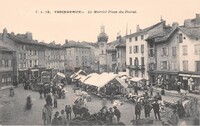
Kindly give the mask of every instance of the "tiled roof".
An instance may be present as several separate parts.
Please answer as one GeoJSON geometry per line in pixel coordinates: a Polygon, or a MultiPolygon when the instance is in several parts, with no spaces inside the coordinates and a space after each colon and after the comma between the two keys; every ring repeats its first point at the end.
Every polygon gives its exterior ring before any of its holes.
{"type": "Polygon", "coordinates": [[[198,38],[199,40],[200,36],[200,28],[198,27],[194,28],[196,27],[185,27],[182,26],[178,28],[189,37],[193,39],[194,39],[198,38]]]}
{"type": "Polygon", "coordinates": [[[146,33],[150,30],[160,25],[161,24],[165,24],[165,21],[161,21],[163,22],[160,22],[151,26],[144,29],[140,29],[140,31],[138,32],[132,33],[134,34],[127,35],[127,38],[132,37],[134,37],[145,34],[146,33]]]}
{"type": "Polygon", "coordinates": [[[8,34],[8,38],[9,38],[14,41],[17,42],[27,44],[41,45],[46,45],[46,44],[38,42],[39,41],[34,40],[30,40],[25,37],[25,35],[21,34],[16,35],[8,34]]]}
{"type": "Polygon", "coordinates": [[[122,37],[119,39],[117,39],[109,43],[108,42],[108,46],[118,46],[120,44],[124,43],[126,41],[125,37],[126,39],[125,35],[124,37],[122,37]]]}
{"type": "Polygon", "coordinates": [[[89,45],[85,44],[87,43],[78,42],[71,40],[66,43],[62,45],[62,47],[67,48],[73,47],[80,48],[90,48],[89,45]]]}
{"type": "Polygon", "coordinates": [[[167,41],[174,33],[176,31],[179,29],[189,37],[193,39],[200,38],[200,28],[196,28],[186,27],[181,26],[179,27],[172,27],[164,28],[163,31],[155,35],[151,36],[148,37],[147,40],[152,39],[154,39],[156,43],[167,41]]]}

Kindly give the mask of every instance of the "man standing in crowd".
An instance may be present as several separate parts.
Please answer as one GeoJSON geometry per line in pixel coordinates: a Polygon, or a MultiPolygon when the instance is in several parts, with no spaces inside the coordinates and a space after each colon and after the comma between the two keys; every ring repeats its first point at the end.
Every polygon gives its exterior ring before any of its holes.
{"type": "Polygon", "coordinates": [[[158,115],[158,119],[161,120],[160,118],[160,114],[159,109],[160,108],[157,100],[156,99],[155,103],[152,104],[154,112],[155,118],[157,121],[157,117],[158,115]]]}
{"type": "Polygon", "coordinates": [[[121,116],[121,113],[117,107],[116,106],[112,107],[114,108],[114,114],[117,118],[117,119],[118,124],[121,116]]]}
{"type": "Polygon", "coordinates": [[[140,103],[141,102],[137,102],[135,108],[136,121],[138,119],[140,119],[140,115],[141,113],[142,107],[140,103]]]}

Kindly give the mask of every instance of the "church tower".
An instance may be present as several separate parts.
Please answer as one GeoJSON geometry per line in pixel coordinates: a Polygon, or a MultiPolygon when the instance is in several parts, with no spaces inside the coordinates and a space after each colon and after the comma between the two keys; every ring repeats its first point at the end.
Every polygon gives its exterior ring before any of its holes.
{"type": "Polygon", "coordinates": [[[108,36],[105,32],[105,28],[106,27],[102,26],[101,27],[100,33],[97,38],[98,39],[97,43],[99,47],[99,59],[100,71],[102,72],[107,71],[107,65],[106,67],[107,63],[107,51],[106,53],[107,48],[108,36]]]}

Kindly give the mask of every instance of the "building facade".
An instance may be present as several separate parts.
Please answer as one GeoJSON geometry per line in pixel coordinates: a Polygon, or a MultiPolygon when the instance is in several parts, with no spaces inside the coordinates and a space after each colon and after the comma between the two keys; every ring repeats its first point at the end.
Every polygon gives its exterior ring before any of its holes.
{"type": "Polygon", "coordinates": [[[127,74],[134,77],[138,77],[143,78],[148,80],[147,68],[148,60],[147,62],[148,57],[147,44],[145,40],[146,39],[147,39],[149,35],[151,35],[155,34],[155,33],[160,31],[161,28],[162,30],[163,24],[164,22],[162,21],[156,24],[151,26],[144,29],[140,29],[138,25],[136,31],[136,32],[132,34],[126,36],[126,56],[127,74]]]}
{"type": "Polygon", "coordinates": [[[16,52],[16,58],[17,74],[17,80],[19,83],[23,82],[29,78],[31,77],[29,76],[28,76],[30,72],[34,73],[38,73],[37,77],[39,77],[39,71],[42,71],[46,69],[53,69],[57,70],[54,72],[59,72],[57,71],[63,72],[65,66],[64,66],[66,59],[65,50],[59,45],[53,44],[49,44],[42,42],[38,42],[37,40],[33,40],[32,35],[32,33],[28,32],[25,34],[21,34],[7,33],[7,29],[4,29],[2,34],[0,36],[1,37],[0,46],[13,50],[16,52]]]}
{"type": "Polygon", "coordinates": [[[198,25],[199,20],[197,17],[193,23],[195,24],[192,28],[191,24],[188,28],[188,25],[180,26],[179,27],[177,23],[173,23],[172,26],[166,26],[164,25],[163,29],[158,33],[151,35],[146,39],[148,46],[148,53],[149,51],[148,60],[148,71],[150,83],[155,84],[161,84],[167,85],[167,89],[168,88],[176,89],[176,82],[178,81],[182,82],[182,88],[192,91],[199,91],[200,80],[200,70],[199,72],[200,64],[200,52],[199,54],[200,48],[199,44],[200,42],[199,40],[200,36],[200,27],[196,27],[196,25],[198,25]]]}
{"type": "Polygon", "coordinates": [[[17,68],[15,64],[16,62],[16,54],[15,52],[4,47],[1,47],[0,45],[0,87],[4,86],[13,85],[14,82],[16,82],[17,70],[17,68]]]}
{"type": "Polygon", "coordinates": [[[76,70],[82,69],[86,71],[87,71],[91,69],[91,62],[92,64],[91,57],[91,48],[89,47],[85,44],[78,42],[72,41],[68,41],[63,45],[63,49],[64,47],[66,52],[67,58],[67,63],[66,65],[67,69],[72,69],[74,71],[78,71],[76,70]]]}

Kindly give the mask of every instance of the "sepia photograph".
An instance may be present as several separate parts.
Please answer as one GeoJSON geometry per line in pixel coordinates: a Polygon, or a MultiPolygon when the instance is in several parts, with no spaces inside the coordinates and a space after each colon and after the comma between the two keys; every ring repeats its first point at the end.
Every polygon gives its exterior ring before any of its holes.
{"type": "Polygon", "coordinates": [[[200,126],[200,0],[108,0],[5,0],[0,0],[1,4],[0,11],[0,126],[9,125],[40,125],[85,126],[89,125],[96,126],[135,126],[139,125],[148,126],[200,126]]]}

